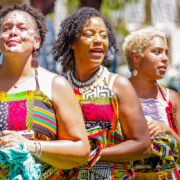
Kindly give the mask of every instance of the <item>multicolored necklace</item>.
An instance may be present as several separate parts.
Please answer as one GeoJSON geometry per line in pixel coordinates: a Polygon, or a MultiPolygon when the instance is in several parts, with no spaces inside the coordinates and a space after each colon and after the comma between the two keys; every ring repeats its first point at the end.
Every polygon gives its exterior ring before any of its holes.
{"type": "Polygon", "coordinates": [[[100,67],[92,77],[85,81],[81,81],[77,79],[76,78],[74,75],[74,70],[71,70],[67,72],[67,77],[70,83],[74,89],[78,89],[81,93],[83,93],[87,91],[91,90],[97,87],[102,81],[106,79],[108,72],[107,68],[106,68],[102,66],[100,66],[100,67]]]}

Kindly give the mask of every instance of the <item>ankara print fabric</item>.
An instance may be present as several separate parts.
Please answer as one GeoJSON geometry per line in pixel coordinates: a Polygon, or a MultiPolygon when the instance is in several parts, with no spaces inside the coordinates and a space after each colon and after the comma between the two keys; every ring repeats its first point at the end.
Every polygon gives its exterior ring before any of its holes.
{"type": "MultiPolygon", "coordinates": [[[[120,142],[126,141],[122,131],[118,114],[118,103],[117,98],[112,92],[108,86],[106,82],[109,75],[108,72],[105,80],[104,78],[98,85],[98,86],[85,92],[73,87],[76,96],[81,106],[83,114],[88,137],[91,146],[91,150],[88,161],[85,165],[80,167],[69,170],[60,170],[62,180],[92,180],[90,179],[97,180],[129,180],[134,179],[133,171],[131,168],[132,166],[130,162],[124,163],[104,162],[100,162],[99,160],[101,156],[101,152],[103,148],[116,145],[122,143],[120,142]]],[[[66,77],[70,83],[72,82],[66,77]]]]}
{"type": "MultiPolygon", "coordinates": [[[[0,92],[0,131],[7,130],[5,129],[17,131],[22,135],[29,139],[42,140],[52,140],[57,139],[57,124],[54,111],[51,100],[42,92],[39,90],[34,90],[32,91],[26,91],[15,94],[8,94],[4,92],[0,92]]],[[[41,177],[38,179],[47,179],[49,180],[55,178],[59,179],[59,170],[41,161],[34,157],[36,162],[37,163],[42,165],[41,170],[41,177]]]]}

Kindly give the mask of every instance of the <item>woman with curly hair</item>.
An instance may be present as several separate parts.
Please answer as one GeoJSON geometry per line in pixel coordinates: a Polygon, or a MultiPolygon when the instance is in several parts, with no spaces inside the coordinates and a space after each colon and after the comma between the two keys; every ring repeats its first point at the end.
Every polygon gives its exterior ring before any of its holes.
{"type": "Polygon", "coordinates": [[[172,175],[177,177],[174,179],[180,179],[179,173],[176,168],[176,160],[178,157],[178,152],[180,149],[180,139],[179,135],[180,129],[180,97],[177,92],[161,86],[157,81],[164,77],[168,67],[169,61],[168,57],[169,51],[165,35],[162,31],[149,27],[151,28],[145,28],[132,32],[126,37],[122,46],[128,65],[130,72],[131,72],[130,81],[134,87],[139,97],[148,126],[152,141],[152,153],[151,157],[142,161],[138,161],[134,163],[134,167],[136,171],[136,180],[147,179],[160,179],[161,176],[165,179],[173,179],[172,175]]]}
{"type": "Polygon", "coordinates": [[[61,179],[87,179],[100,180],[123,179],[121,180],[133,179],[133,172],[131,168],[131,161],[150,156],[150,138],[147,127],[138,98],[132,86],[126,77],[116,74],[110,73],[104,65],[107,59],[107,52],[118,53],[118,50],[116,46],[115,35],[110,24],[98,11],[93,8],[84,7],[76,11],[67,17],[61,24],[57,39],[53,51],[56,60],[60,61],[65,69],[70,69],[64,74],[72,86],[83,111],[84,121],[91,147],[91,151],[88,161],[82,166],[75,168],[70,171],[65,170],[61,170],[61,179]]]}
{"type": "Polygon", "coordinates": [[[47,29],[44,16],[41,12],[31,6],[15,4],[0,11],[0,48],[3,58],[2,64],[0,67],[0,122],[1,120],[0,129],[2,135],[0,138],[0,164],[1,162],[0,178],[17,179],[60,179],[59,174],[59,168],[70,169],[79,165],[84,164],[87,160],[89,152],[89,144],[83,120],[81,109],[71,87],[66,79],[38,66],[38,61],[37,52],[43,45],[47,29]],[[40,164],[40,173],[32,173],[32,166],[28,166],[24,161],[28,151],[35,161],[35,164],[40,164]]]}

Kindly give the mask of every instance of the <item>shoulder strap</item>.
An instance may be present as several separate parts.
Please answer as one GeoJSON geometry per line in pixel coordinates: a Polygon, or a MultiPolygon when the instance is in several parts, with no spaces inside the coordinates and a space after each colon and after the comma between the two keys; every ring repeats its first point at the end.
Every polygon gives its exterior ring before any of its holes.
{"type": "Polygon", "coordinates": [[[160,91],[160,92],[164,99],[168,104],[169,101],[169,89],[167,89],[167,94],[159,84],[156,80],[155,84],[156,82],[156,85],[160,91]]]}
{"type": "Polygon", "coordinates": [[[35,71],[35,76],[36,86],[36,90],[39,90],[40,88],[38,78],[38,72],[36,68],[35,71]]]}
{"type": "MultiPolygon", "coordinates": [[[[118,75],[119,74],[113,74],[113,75],[110,80],[109,82],[109,86],[108,84],[110,90],[111,90],[115,79],[118,75]]],[[[110,73],[109,72],[109,74],[110,74],[110,73]]]]}
{"type": "Polygon", "coordinates": [[[174,112],[175,110],[172,103],[169,98],[169,90],[167,87],[167,93],[165,93],[162,87],[156,82],[157,85],[159,89],[162,94],[162,95],[166,101],[168,105],[166,109],[168,119],[169,125],[177,134],[178,132],[177,125],[175,116],[174,112]]]}

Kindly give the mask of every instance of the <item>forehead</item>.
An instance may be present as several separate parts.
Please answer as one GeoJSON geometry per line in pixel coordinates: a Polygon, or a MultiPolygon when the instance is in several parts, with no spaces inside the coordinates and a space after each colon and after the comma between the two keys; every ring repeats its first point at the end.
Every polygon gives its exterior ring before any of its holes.
{"type": "Polygon", "coordinates": [[[106,26],[104,22],[101,18],[97,17],[91,17],[91,18],[87,20],[84,26],[84,28],[93,27],[98,28],[102,28],[106,29],[106,26]]]}
{"type": "Polygon", "coordinates": [[[161,37],[157,36],[156,36],[152,38],[149,43],[151,47],[152,46],[161,46],[159,47],[163,46],[166,46],[167,48],[167,43],[165,39],[161,37]]]}
{"type": "Polygon", "coordinates": [[[2,24],[7,23],[21,23],[31,25],[29,26],[35,25],[35,23],[31,15],[26,12],[19,10],[16,10],[12,11],[5,15],[3,19],[2,24]]]}

